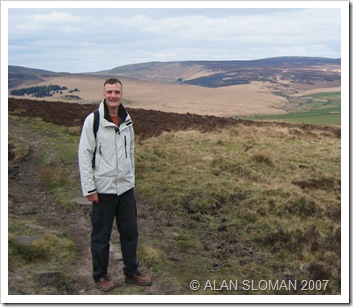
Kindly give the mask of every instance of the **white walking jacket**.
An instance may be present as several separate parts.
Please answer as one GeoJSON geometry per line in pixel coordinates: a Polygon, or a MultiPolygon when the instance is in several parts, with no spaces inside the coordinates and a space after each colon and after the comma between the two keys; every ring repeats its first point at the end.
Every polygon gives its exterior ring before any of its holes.
{"type": "Polygon", "coordinates": [[[89,114],[84,122],[81,135],[78,152],[79,169],[80,173],[82,191],[84,196],[96,193],[120,195],[134,187],[135,182],[134,151],[134,132],[131,118],[122,105],[119,108],[119,126],[117,126],[111,121],[108,109],[103,99],[99,107],[99,128],[95,139],[93,128],[94,120],[94,113],[89,114]],[[95,160],[95,168],[92,167],[92,160],[96,149],[95,160]]]}

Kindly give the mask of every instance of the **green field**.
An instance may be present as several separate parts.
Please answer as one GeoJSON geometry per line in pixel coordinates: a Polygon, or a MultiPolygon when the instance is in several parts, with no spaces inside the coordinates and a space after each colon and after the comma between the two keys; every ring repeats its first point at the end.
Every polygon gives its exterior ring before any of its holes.
{"type": "Polygon", "coordinates": [[[289,99],[290,107],[287,114],[281,115],[259,116],[248,117],[245,119],[260,120],[272,120],[319,125],[340,125],[341,121],[341,92],[333,92],[331,93],[320,93],[302,96],[300,97],[292,97],[289,99]]]}

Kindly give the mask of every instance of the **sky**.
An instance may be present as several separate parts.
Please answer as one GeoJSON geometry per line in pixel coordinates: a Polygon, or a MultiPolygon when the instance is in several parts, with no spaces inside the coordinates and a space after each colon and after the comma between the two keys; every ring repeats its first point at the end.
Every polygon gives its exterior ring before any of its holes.
{"type": "MultiPolygon", "coordinates": [[[[8,64],[49,70],[57,72],[94,72],[130,64],[157,61],[163,62],[197,60],[250,60],[282,56],[303,56],[341,58],[341,8],[300,7],[300,4],[293,8],[279,7],[266,8],[222,7],[206,8],[202,7],[150,8],[141,7],[135,8],[118,7],[90,8],[49,7],[23,8],[8,8],[8,64]]],[[[297,1],[304,6],[305,1],[297,1]]]]}

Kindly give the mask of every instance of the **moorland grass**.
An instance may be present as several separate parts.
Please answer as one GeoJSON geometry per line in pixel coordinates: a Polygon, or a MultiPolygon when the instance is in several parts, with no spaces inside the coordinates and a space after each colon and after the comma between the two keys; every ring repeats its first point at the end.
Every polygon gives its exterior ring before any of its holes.
{"type": "MultiPolygon", "coordinates": [[[[166,238],[163,244],[155,241],[154,245],[168,253],[182,253],[184,270],[171,272],[186,283],[194,278],[220,280],[226,276],[240,280],[249,279],[294,280],[319,278],[330,280],[330,288],[326,293],[340,293],[340,138],[293,132],[291,127],[281,128],[274,125],[272,127],[256,128],[241,126],[205,133],[194,131],[182,131],[163,134],[159,137],[139,142],[136,158],[138,191],[158,211],[168,211],[174,221],[173,226],[165,228],[166,238]],[[188,234],[189,240],[168,239],[168,233],[177,231],[188,234]]],[[[273,291],[264,291],[263,294],[273,294],[273,291]]],[[[311,294],[320,294],[319,290],[311,294]]]]}
{"type": "MultiPolygon", "coordinates": [[[[206,291],[192,292],[188,286],[191,280],[197,279],[201,281],[230,279],[235,280],[329,280],[329,287],[324,291],[311,291],[310,294],[340,294],[340,218],[341,214],[340,185],[340,139],[320,128],[309,133],[297,126],[286,126],[273,124],[264,126],[237,126],[204,133],[197,131],[179,131],[164,133],[158,137],[147,139],[136,139],[136,191],[141,202],[139,210],[142,214],[141,220],[149,221],[148,228],[141,231],[139,252],[140,262],[156,275],[169,283],[177,294],[309,294],[298,290],[284,291],[206,291]]],[[[13,120],[9,117],[12,134],[39,133],[41,137],[38,146],[40,157],[40,175],[58,201],[64,199],[68,201],[81,194],[77,164],[78,134],[64,128],[29,119],[13,120]],[[58,175],[52,176],[56,170],[58,175]]],[[[131,293],[131,288],[121,287],[117,293],[131,293]]],[[[10,238],[15,234],[9,229],[10,238]]]]}

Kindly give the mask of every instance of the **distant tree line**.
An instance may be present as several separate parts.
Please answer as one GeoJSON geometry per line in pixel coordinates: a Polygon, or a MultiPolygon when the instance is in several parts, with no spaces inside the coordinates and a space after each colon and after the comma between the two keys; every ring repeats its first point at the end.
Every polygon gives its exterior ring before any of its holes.
{"type": "MultiPolygon", "coordinates": [[[[44,97],[53,96],[54,93],[58,93],[62,94],[63,89],[64,90],[68,90],[69,89],[65,86],[61,87],[58,85],[47,85],[43,86],[38,86],[20,89],[16,89],[11,91],[10,92],[11,95],[22,96],[27,95],[31,95],[34,97],[39,97],[37,98],[44,97]]],[[[73,91],[79,91],[76,87],[73,91]]]]}

